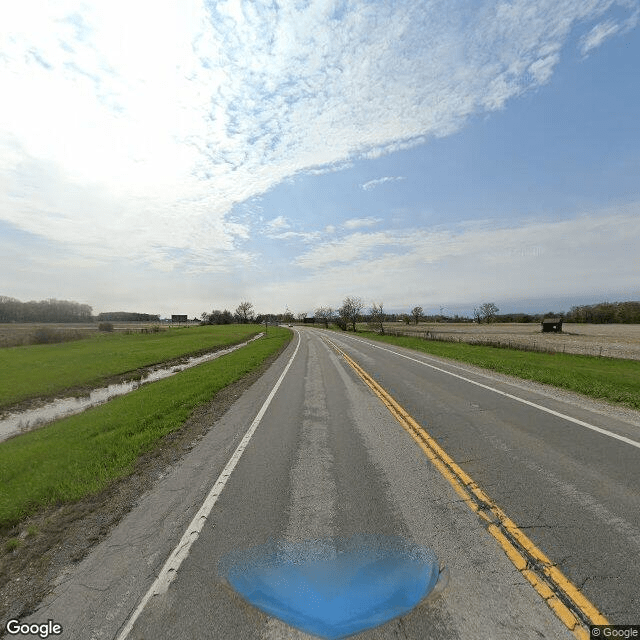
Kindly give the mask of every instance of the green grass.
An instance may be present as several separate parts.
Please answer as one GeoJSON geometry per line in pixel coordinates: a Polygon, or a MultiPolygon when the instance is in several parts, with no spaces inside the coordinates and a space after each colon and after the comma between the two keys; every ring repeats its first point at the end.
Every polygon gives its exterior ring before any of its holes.
{"type": "Polygon", "coordinates": [[[595,398],[602,399],[640,410],[640,361],[558,353],[552,354],[521,351],[513,349],[425,340],[415,337],[382,336],[371,332],[358,332],[358,336],[405,347],[430,354],[465,362],[509,375],[563,388],[595,398]]]}
{"type": "Polygon", "coordinates": [[[22,546],[22,542],[17,538],[11,538],[6,542],[5,547],[5,551],[9,552],[13,551],[22,546]]]}
{"type": "Polygon", "coordinates": [[[256,368],[270,355],[282,348],[291,338],[291,332],[283,328],[270,328],[268,336],[225,356],[184,371],[172,377],[146,385],[133,392],[80,414],[56,422],[47,427],[27,433],[0,443],[0,529],[10,527],[42,507],[73,501],[100,491],[115,479],[129,474],[139,456],[153,448],[163,436],[180,428],[197,406],[209,401],[216,392],[256,368]]]}
{"type": "Polygon", "coordinates": [[[172,329],[154,334],[101,334],[82,340],[66,343],[13,347],[0,350],[0,408],[33,397],[49,397],[65,389],[80,386],[96,386],[106,378],[186,355],[205,351],[240,342],[262,330],[261,325],[223,325],[172,329]]]}

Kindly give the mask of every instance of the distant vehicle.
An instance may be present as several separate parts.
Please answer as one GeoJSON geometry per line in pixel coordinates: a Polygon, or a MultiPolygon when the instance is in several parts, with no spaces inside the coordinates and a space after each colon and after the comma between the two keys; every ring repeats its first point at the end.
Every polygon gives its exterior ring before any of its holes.
{"type": "Polygon", "coordinates": [[[288,324],[288,327],[292,327],[292,324],[288,324]]]}

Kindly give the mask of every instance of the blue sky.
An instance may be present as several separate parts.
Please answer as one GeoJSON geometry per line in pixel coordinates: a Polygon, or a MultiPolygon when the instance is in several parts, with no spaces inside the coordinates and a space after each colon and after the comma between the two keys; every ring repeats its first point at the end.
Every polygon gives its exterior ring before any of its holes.
{"type": "Polygon", "coordinates": [[[95,312],[114,310],[193,315],[250,300],[258,311],[312,311],[319,306],[338,306],[347,294],[382,303],[387,310],[406,311],[419,304],[428,312],[470,313],[475,305],[492,300],[504,311],[568,310],[573,304],[640,298],[640,73],[639,0],[517,0],[498,2],[335,0],[189,2],[27,0],[0,8],[0,262],[0,293],[24,300],[54,297],[91,304],[95,312]]]}

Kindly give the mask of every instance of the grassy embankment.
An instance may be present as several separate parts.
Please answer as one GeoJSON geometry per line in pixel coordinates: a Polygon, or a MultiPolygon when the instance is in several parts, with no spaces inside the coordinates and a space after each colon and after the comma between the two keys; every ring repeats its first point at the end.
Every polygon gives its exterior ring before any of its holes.
{"type": "Polygon", "coordinates": [[[210,362],[188,369],[169,378],[146,385],[131,393],[77,415],[60,420],[47,427],[27,433],[0,443],[0,530],[6,530],[42,507],[70,502],[98,492],[114,480],[131,472],[138,457],[153,448],[163,436],[180,428],[196,407],[209,401],[216,392],[260,366],[267,357],[281,349],[291,339],[291,332],[283,328],[269,328],[268,336],[210,362]]]}
{"type": "Polygon", "coordinates": [[[362,331],[358,336],[405,347],[430,354],[465,362],[501,373],[563,388],[595,398],[621,404],[636,409],[640,409],[640,361],[570,354],[526,352],[514,349],[426,340],[416,337],[381,336],[377,333],[362,331]]]}
{"type": "Polygon", "coordinates": [[[0,408],[34,397],[51,397],[65,389],[81,387],[95,387],[111,376],[122,374],[180,357],[213,350],[241,342],[265,329],[259,325],[224,325],[172,329],[152,334],[99,334],[80,341],[54,344],[13,347],[0,350],[0,408]]]}

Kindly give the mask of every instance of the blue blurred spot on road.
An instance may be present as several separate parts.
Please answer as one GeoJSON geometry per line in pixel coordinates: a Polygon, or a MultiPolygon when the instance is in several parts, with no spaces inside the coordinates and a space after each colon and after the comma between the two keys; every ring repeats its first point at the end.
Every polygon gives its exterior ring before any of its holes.
{"type": "Polygon", "coordinates": [[[357,536],[347,539],[312,540],[296,543],[271,541],[262,546],[229,554],[220,563],[221,572],[236,591],[246,600],[263,611],[303,631],[331,640],[344,637],[382,624],[409,611],[432,590],[438,580],[439,570],[436,556],[431,550],[415,545],[397,537],[375,536],[357,536]]]}

